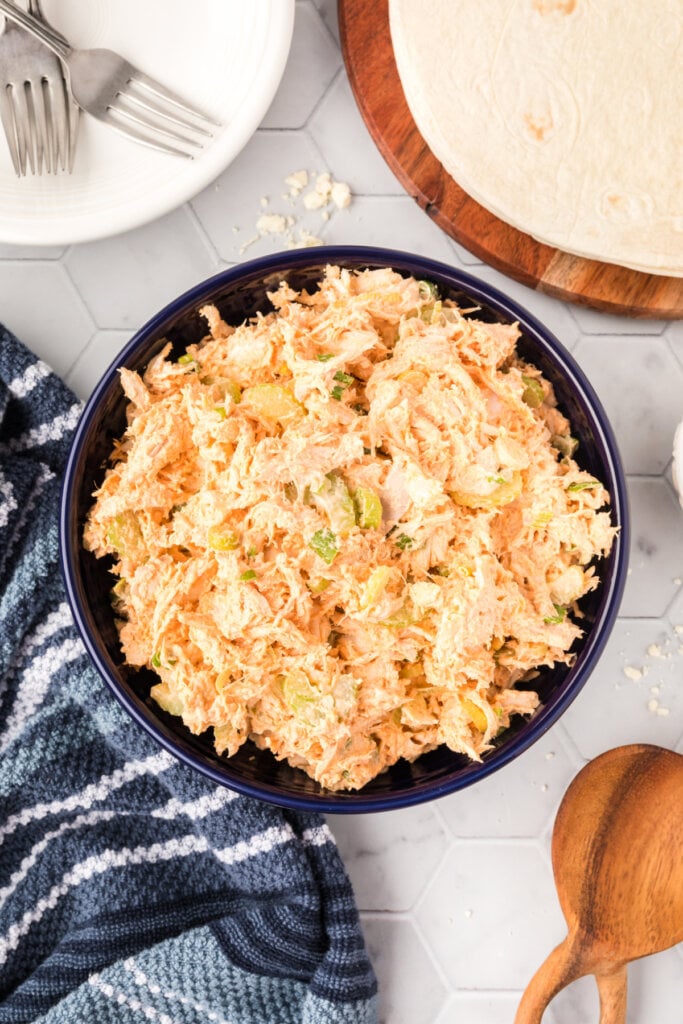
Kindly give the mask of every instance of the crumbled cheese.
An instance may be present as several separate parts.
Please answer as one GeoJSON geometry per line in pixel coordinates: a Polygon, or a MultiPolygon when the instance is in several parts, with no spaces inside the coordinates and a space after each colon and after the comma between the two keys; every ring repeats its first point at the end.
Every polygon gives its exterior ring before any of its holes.
{"type": "Polygon", "coordinates": [[[290,174],[284,179],[285,184],[289,186],[289,195],[294,196],[299,195],[304,188],[308,185],[309,177],[307,170],[301,170],[290,174]]]}
{"type": "Polygon", "coordinates": [[[550,760],[554,758],[555,756],[555,752],[553,751],[548,751],[545,756],[546,760],[550,760]]]}
{"type": "Polygon", "coordinates": [[[639,669],[633,666],[628,665],[623,668],[623,672],[626,677],[632,681],[637,681],[643,678],[643,669],[639,669]]]}
{"type": "Polygon", "coordinates": [[[683,581],[680,577],[676,577],[672,580],[675,586],[680,586],[683,581]]]}
{"type": "Polygon", "coordinates": [[[547,784],[543,784],[541,787],[541,791],[543,792],[547,792],[549,787],[548,786],[547,784]]]}
{"type": "Polygon", "coordinates": [[[651,657],[658,658],[662,658],[663,656],[661,647],[657,644],[653,643],[648,646],[647,650],[647,654],[651,657]]]}
{"type": "Polygon", "coordinates": [[[466,909],[464,912],[464,916],[468,919],[472,917],[473,913],[474,912],[470,909],[466,909]]]}
{"type": "Polygon", "coordinates": [[[649,712],[656,713],[659,707],[659,702],[655,699],[651,699],[647,705],[649,712]]]}
{"type": "Polygon", "coordinates": [[[351,196],[349,185],[345,183],[335,181],[332,185],[330,197],[335,206],[339,209],[347,208],[350,204],[351,196]]]}
{"type": "Polygon", "coordinates": [[[298,241],[294,243],[292,247],[315,247],[324,244],[322,240],[308,231],[307,229],[300,229],[298,241]]]}
{"type": "Polygon", "coordinates": [[[283,215],[274,213],[260,215],[256,223],[256,227],[260,235],[270,234],[281,235],[285,234],[287,227],[287,223],[286,219],[283,215]]]}
{"type": "MultiPolygon", "coordinates": [[[[289,191],[282,193],[282,197],[296,210],[297,201],[308,211],[319,210],[322,222],[330,219],[330,204],[339,209],[349,207],[351,200],[351,191],[346,183],[335,181],[330,173],[326,171],[318,173],[315,178],[312,190],[299,198],[310,182],[309,171],[300,170],[291,173],[283,180],[289,191]]],[[[256,222],[256,234],[243,243],[239,250],[240,254],[260,239],[267,236],[282,236],[285,240],[288,248],[309,247],[322,245],[324,241],[306,228],[300,228],[296,234],[294,230],[297,224],[297,216],[290,214],[286,215],[276,212],[262,212],[256,222]]],[[[270,200],[265,194],[260,200],[261,211],[266,211],[270,200]]],[[[239,229],[233,226],[233,232],[237,233],[239,229]]]]}
{"type": "Polygon", "coordinates": [[[674,629],[675,633],[679,635],[683,634],[683,624],[678,624],[673,627],[675,628],[674,629]]]}
{"type": "Polygon", "coordinates": [[[670,712],[668,708],[664,707],[658,707],[656,711],[656,714],[663,717],[668,716],[670,712]]]}
{"type": "Polygon", "coordinates": [[[660,691],[660,687],[658,685],[654,685],[650,687],[650,692],[655,695],[659,695],[660,691]]]}

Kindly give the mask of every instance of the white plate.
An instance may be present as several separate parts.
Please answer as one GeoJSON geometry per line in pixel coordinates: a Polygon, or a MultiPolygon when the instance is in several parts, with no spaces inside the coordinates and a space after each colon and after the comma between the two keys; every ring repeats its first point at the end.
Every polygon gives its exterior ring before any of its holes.
{"type": "Polygon", "coordinates": [[[77,47],[110,47],[222,123],[223,127],[208,147],[192,160],[162,154],[127,139],[82,113],[74,173],[18,179],[14,174],[4,138],[0,132],[0,242],[30,245],[58,245],[91,240],[126,231],[163,215],[204,189],[238,154],[262,120],[278,87],[289,52],[294,21],[294,0],[107,0],[44,0],[45,15],[77,47]]]}

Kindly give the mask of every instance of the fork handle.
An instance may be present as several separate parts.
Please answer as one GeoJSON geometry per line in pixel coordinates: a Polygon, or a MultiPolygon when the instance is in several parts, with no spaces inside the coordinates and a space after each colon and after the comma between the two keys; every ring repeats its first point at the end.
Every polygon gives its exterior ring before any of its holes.
{"type": "Polygon", "coordinates": [[[31,34],[42,42],[62,59],[67,60],[73,51],[67,41],[42,21],[32,16],[10,0],[0,0],[0,12],[25,29],[31,34]]]}

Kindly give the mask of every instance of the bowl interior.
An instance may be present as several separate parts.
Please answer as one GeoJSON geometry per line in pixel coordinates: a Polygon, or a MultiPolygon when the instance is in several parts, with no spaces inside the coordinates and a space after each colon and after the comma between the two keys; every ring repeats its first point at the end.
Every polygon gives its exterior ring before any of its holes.
{"type": "Polygon", "coordinates": [[[603,647],[616,613],[625,574],[625,503],[623,476],[611,433],[594,394],[569,355],[536,321],[502,296],[466,275],[441,264],[391,252],[339,248],[286,254],[258,260],[207,281],[162,312],[133,339],[103,377],[85,411],[77,431],[65,479],[62,509],[62,560],[67,588],[77,623],[96,666],[131,715],[169,749],[218,782],[277,803],[339,812],[380,809],[419,802],[467,785],[515,757],[552,724],[581,687],[603,647]],[[300,771],[247,743],[229,760],[215,754],[209,733],[194,737],[179,719],[166,714],[148,696],[156,675],[146,670],[131,669],[123,663],[109,598],[112,582],[108,559],[97,560],[82,547],[81,534],[94,489],[102,480],[113,441],[125,430],[125,403],[116,372],[117,365],[141,371],[168,339],[176,356],[207,333],[197,309],[206,302],[215,302],[226,322],[239,323],[246,317],[271,308],[266,295],[284,278],[296,289],[315,286],[329,262],[354,267],[393,266],[397,271],[436,281],[442,293],[464,307],[480,306],[474,316],[492,322],[519,320],[523,335],[517,349],[553,383],[561,410],[569,417],[574,435],[581,441],[577,459],[582,467],[603,480],[612,496],[612,515],[621,532],[610,555],[597,569],[603,583],[582,601],[585,635],[578,643],[575,665],[544,669],[535,683],[543,705],[529,721],[518,716],[479,765],[442,747],[409,764],[402,760],[358,792],[330,794],[300,771]]]}

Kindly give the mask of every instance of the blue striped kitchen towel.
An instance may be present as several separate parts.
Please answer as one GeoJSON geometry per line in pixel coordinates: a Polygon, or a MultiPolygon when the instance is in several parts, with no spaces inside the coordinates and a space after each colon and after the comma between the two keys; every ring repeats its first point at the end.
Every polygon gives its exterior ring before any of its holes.
{"type": "Polygon", "coordinates": [[[376,1020],[375,980],[366,954],[350,884],[328,828],[319,816],[284,811],[214,786],[163,751],[126,716],[89,663],[72,621],[59,575],[57,510],[61,472],[80,407],[65,385],[12,336],[0,328],[0,1022],[160,1024],[319,1024],[370,1024],[376,1020]]]}

